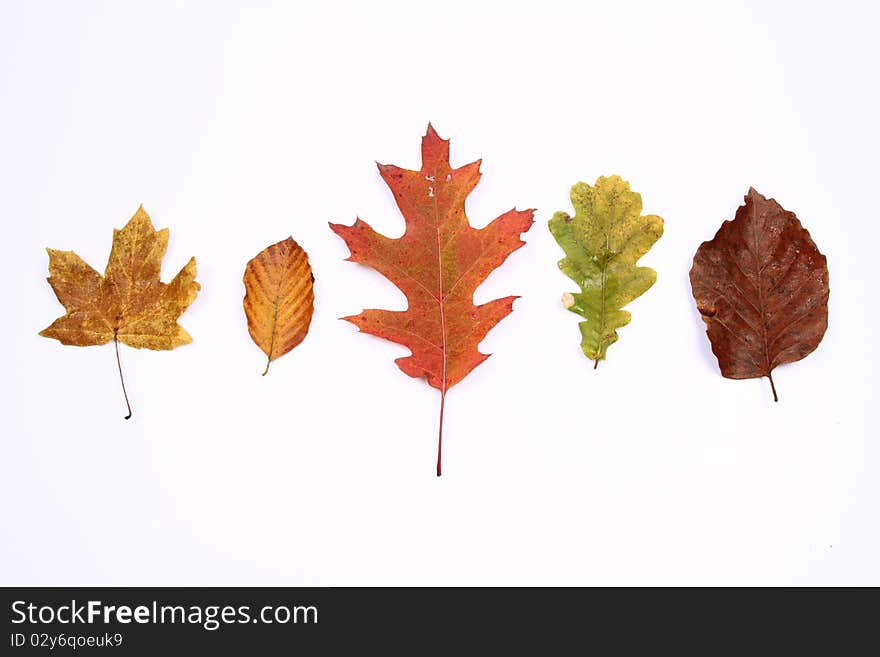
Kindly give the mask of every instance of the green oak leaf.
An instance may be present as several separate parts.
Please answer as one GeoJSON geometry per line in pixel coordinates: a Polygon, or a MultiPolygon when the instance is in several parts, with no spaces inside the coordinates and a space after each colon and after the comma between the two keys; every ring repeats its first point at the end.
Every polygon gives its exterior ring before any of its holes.
{"type": "Polygon", "coordinates": [[[564,307],[586,319],[578,325],[582,335],[582,349],[585,355],[594,361],[594,369],[605,358],[607,347],[618,340],[617,330],[630,322],[631,314],[621,308],[648,290],[656,281],[656,271],[647,267],[637,267],[636,263],[663,234],[663,218],[652,215],[641,215],[642,203],[640,194],[631,191],[629,183],[616,176],[599,177],[594,186],[580,182],[571,187],[570,198],[576,213],[573,217],[563,211],[555,213],[549,223],[550,231],[567,256],[557,263],[561,270],[581,287],[580,293],[565,293],[562,300],[564,307]]]}

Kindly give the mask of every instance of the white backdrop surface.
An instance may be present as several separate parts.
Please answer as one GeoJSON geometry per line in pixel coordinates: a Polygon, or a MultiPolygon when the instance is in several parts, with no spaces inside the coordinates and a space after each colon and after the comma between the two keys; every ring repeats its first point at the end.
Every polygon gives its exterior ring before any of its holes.
{"type": "Polygon", "coordinates": [[[877,220],[880,11],[876,3],[392,2],[241,3],[19,2],[0,1],[0,273],[4,299],[0,511],[0,584],[294,585],[401,584],[880,584],[880,448],[877,427],[877,220]],[[526,243],[477,291],[477,301],[518,293],[515,309],[481,345],[492,357],[447,395],[443,478],[434,477],[438,392],[400,372],[392,361],[407,350],[364,334],[336,318],[372,307],[405,308],[404,297],[376,272],[344,261],[348,250],[326,225],[362,217],[380,232],[400,236],[404,223],[373,161],[419,168],[419,140],[429,120],[451,142],[454,166],[483,157],[483,179],[466,204],[471,223],[481,226],[511,207],[539,209],[526,243]],[[774,405],[767,380],[732,381],[721,378],[690,294],[687,275],[695,249],[735,212],[750,184],[797,214],[828,258],[831,286],[829,329],[817,352],[774,373],[781,401],[774,405]],[[122,227],[140,203],[172,237],[162,276],[167,280],[194,254],[203,291],[181,320],[195,342],[172,352],[121,351],[135,417],[125,423],[112,346],[73,348],[36,336],[62,311],[47,283],[45,246],[74,251],[103,272],[113,227],[122,227]],[[633,318],[596,372],[580,351],[576,317],[562,309],[559,295],[575,286],[555,268],[561,253],[545,226],[553,211],[568,208],[569,186],[616,172],[643,196],[645,212],[665,217],[666,234],[641,262],[659,271],[656,286],[630,306],[633,318]],[[309,337],[262,378],[263,356],[249,340],[241,306],[244,263],[264,247],[291,234],[308,251],[316,277],[316,310],[309,337]]]}

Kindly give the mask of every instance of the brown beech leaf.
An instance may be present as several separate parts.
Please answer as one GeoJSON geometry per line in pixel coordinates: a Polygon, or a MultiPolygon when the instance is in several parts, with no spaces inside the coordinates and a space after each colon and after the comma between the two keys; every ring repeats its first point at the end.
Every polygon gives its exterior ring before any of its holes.
{"type": "Polygon", "coordinates": [[[155,350],[169,350],[190,342],[190,336],[176,321],[195,298],[200,287],[196,280],[196,263],[193,257],[168,284],[160,282],[160,271],[168,243],[168,229],[155,230],[142,205],[122,230],[114,229],[112,247],[103,277],[73,252],[48,249],[50,277],[47,279],[67,313],[41,332],[41,336],[59,340],[62,344],[79,346],[102,345],[112,340],[115,345],[117,362],[128,411],[127,420],[131,415],[119,360],[118,343],[155,350]]]}
{"type": "Polygon", "coordinates": [[[776,366],[802,359],[817,347],[827,329],[829,286],[826,260],[793,212],[786,211],[773,199],[767,199],[751,188],[732,221],[725,221],[713,239],[702,244],[696,253],[690,275],[692,290],[723,376],[734,379],[769,377],[774,399],[779,401],[771,373],[776,366]]]}
{"type": "Polygon", "coordinates": [[[243,302],[249,332],[254,342],[268,357],[263,375],[267,374],[271,362],[289,352],[303,341],[308,331],[313,311],[313,277],[307,253],[290,237],[266,248],[248,262],[243,278],[246,292],[243,302]]]}
{"type": "Polygon", "coordinates": [[[514,251],[525,244],[519,237],[533,224],[533,210],[509,210],[479,230],[471,227],[465,213],[465,199],[480,180],[479,160],[454,170],[449,164],[449,141],[440,138],[430,125],[422,141],[422,167],[417,172],[390,165],[377,165],[382,177],[393,193],[406,225],[404,235],[396,240],[383,236],[359,219],[351,227],[331,223],[331,228],[345,241],[350,251],[349,260],[370,266],[394,283],[407,297],[408,307],[405,311],[365,310],[361,314],[344,318],[358,326],[360,330],[406,346],[412,354],[396,359],[397,366],[410,377],[424,377],[441,395],[438,443],[437,476],[441,474],[443,410],[446,392],[489,357],[478,350],[478,346],[490,329],[511,312],[515,295],[477,305],[472,302],[475,289],[514,251]]]}

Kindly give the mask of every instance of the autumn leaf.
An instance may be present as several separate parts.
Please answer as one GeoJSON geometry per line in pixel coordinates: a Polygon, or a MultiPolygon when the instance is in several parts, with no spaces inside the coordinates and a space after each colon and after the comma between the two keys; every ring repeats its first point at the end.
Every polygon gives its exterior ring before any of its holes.
{"type": "Polygon", "coordinates": [[[41,332],[41,336],[59,340],[62,344],[80,346],[99,345],[114,341],[118,367],[129,418],[131,414],[119,359],[119,341],[136,349],[169,350],[190,342],[190,336],[177,322],[178,318],[194,300],[200,287],[195,281],[196,265],[193,257],[168,284],[160,282],[160,270],[168,244],[168,228],[156,232],[142,205],[123,229],[114,231],[111,251],[103,277],[73,252],[48,249],[50,275],[47,279],[67,313],[41,332]]]}
{"type": "Polygon", "coordinates": [[[417,172],[390,165],[377,165],[381,175],[392,191],[406,224],[404,235],[394,240],[379,234],[358,218],[353,227],[331,224],[331,228],[345,241],[350,251],[349,260],[370,266],[394,283],[407,297],[408,307],[406,311],[365,310],[361,314],[343,318],[357,325],[360,330],[406,346],[412,353],[396,360],[398,367],[411,377],[425,377],[430,385],[440,391],[440,420],[438,434],[437,476],[441,474],[443,412],[446,392],[489,356],[478,351],[478,346],[490,329],[511,312],[514,295],[476,306],[473,302],[474,290],[514,251],[525,244],[519,237],[532,225],[533,210],[506,212],[481,229],[472,228],[465,214],[465,199],[480,180],[480,160],[453,170],[449,162],[449,141],[441,139],[430,125],[422,142],[422,168],[417,172]]]}
{"type": "Polygon", "coordinates": [[[605,358],[607,348],[618,340],[617,330],[630,322],[631,316],[623,307],[648,290],[656,281],[656,271],[647,267],[637,267],[636,263],[663,234],[663,220],[658,216],[641,214],[642,206],[641,195],[630,190],[629,183],[616,176],[598,178],[594,187],[580,181],[571,188],[570,198],[575,211],[574,217],[564,212],[555,213],[549,223],[550,231],[567,256],[557,263],[561,270],[581,287],[580,293],[564,293],[563,306],[585,319],[579,326],[582,337],[581,347],[585,355],[594,361],[594,368],[605,358]]]}
{"type": "Polygon", "coordinates": [[[291,237],[266,248],[248,262],[243,278],[246,292],[243,302],[249,332],[254,342],[268,357],[263,375],[267,374],[271,362],[289,352],[303,341],[308,331],[313,311],[313,277],[307,254],[291,237]]]}
{"type": "Polygon", "coordinates": [[[696,253],[690,275],[693,294],[723,376],[734,379],[768,376],[775,401],[779,401],[771,373],[776,366],[802,359],[817,347],[827,329],[828,275],[826,260],[793,212],[786,211],[773,199],[767,199],[751,188],[732,221],[724,221],[713,239],[702,244],[696,253]]]}

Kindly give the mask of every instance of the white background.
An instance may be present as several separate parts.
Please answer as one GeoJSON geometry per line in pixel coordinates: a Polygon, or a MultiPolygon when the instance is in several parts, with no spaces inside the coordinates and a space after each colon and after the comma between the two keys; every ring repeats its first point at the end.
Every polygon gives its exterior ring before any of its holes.
{"type": "Polygon", "coordinates": [[[880,584],[880,448],[875,416],[877,351],[878,17],[877,3],[372,2],[254,3],[12,2],[0,2],[0,186],[3,374],[0,584],[560,584],[880,584]],[[344,260],[348,251],[326,222],[352,223],[358,215],[386,234],[401,235],[403,222],[373,160],[419,169],[419,142],[429,120],[451,142],[454,166],[483,157],[483,179],[466,204],[473,225],[481,226],[512,206],[539,208],[527,241],[477,292],[477,301],[519,293],[514,312],[489,334],[481,349],[494,355],[448,394],[443,478],[434,477],[438,392],[398,371],[392,359],[407,352],[336,319],[367,307],[405,308],[404,297],[379,274],[344,260]],[[798,214],[828,258],[831,286],[829,329],[817,352],[774,373],[782,401],[773,405],[767,380],[732,381],[721,378],[690,294],[687,275],[695,249],[734,213],[750,184],[798,214]],[[62,311],[47,283],[46,246],[74,250],[103,272],[113,227],[122,227],[140,203],[172,237],[163,272],[166,281],[194,254],[203,290],[181,321],[195,342],[172,352],[122,351],[135,417],[125,423],[112,346],[73,348],[36,336],[62,311]],[[666,223],[666,234],[641,263],[658,269],[658,284],[630,306],[633,318],[596,372],[580,352],[577,319],[558,300],[575,286],[555,268],[561,253],[545,227],[553,211],[568,208],[568,187],[612,172],[622,175],[666,223]],[[317,279],[315,317],[307,340],[260,377],[265,358],[249,340],[241,306],[244,263],[262,248],[291,234],[308,250],[317,279]]]}

